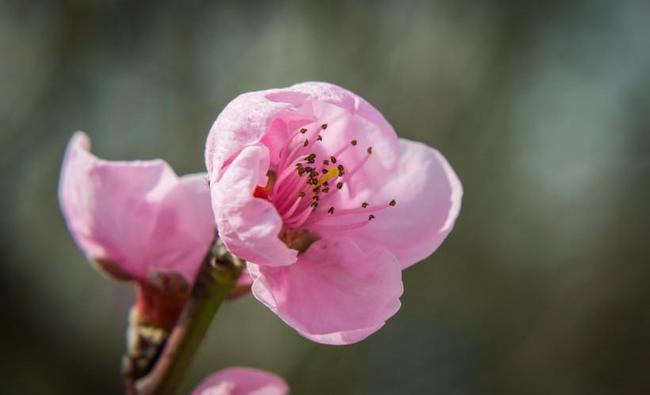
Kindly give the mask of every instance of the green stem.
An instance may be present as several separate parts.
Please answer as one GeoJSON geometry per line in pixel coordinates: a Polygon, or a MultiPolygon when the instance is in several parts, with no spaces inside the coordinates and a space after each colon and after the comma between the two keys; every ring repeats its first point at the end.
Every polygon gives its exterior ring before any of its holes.
{"type": "Polygon", "coordinates": [[[137,382],[137,390],[139,395],[172,395],[176,394],[196,352],[214,316],[221,304],[234,288],[243,266],[241,260],[229,254],[220,246],[216,254],[208,253],[202,264],[190,297],[179,319],[168,340],[163,352],[152,371],[146,376],[137,382]]]}

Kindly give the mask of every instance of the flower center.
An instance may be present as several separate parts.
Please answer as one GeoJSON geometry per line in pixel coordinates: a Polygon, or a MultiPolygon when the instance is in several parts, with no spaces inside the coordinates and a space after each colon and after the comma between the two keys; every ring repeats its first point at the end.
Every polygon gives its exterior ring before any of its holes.
{"type": "Polygon", "coordinates": [[[300,253],[306,251],[311,244],[320,239],[317,235],[305,229],[292,229],[284,227],[280,233],[279,238],[290,248],[296,250],[300,253]]]}
{"type": "Polygon", "coordinates": [[[337,192],[350,187],[354,176],[367,164],[373,153],[372,146],[366,147],[361,159],[353,150],[361,149],[357,139],[352,139],[336,150],[327,150],[324,145],[317,147],[327,136],[325,132],[329,125],[324,124],[310,129],[300,128],[282,149],[279,156],[279,163],[267,172],[268,180],[264,187],[258,186],[254,192],[254,196],[266,199],[272,202],[283,219],[284,226],[280,237],[290,247],[302,252],[318,238],[318,231],[340,231],[354,229],[368,225],[376,216],[379,211],[397,205],[395,200],[380,205],[364,202],[358,207],[340,208],[329,202],[337,192]],[[352,162],[348,168],[347,162],[352,162]]]}

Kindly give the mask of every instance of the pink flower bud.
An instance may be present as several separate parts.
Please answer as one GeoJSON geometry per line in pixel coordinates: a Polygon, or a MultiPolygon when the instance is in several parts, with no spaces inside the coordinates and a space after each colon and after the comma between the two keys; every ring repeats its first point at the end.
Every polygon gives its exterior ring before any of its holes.
{"type": "Polygon", "coordinates": [[[161,160],[137,161],[108,161],[97,158],[90,151],[90,140],[86,134],[78,132],[72,138],[68,146],[61,173],[59,192],[61,208],[71,234],[86,256],[108,275],[119,279],[136,281],[139,285],[137,309],[153,320],[161,320],[160,325],[173,323],[184,302],[201,263],[215,235],[215,229],[207,181],[203,175],[177,176],[167,163],[161,160]]]}

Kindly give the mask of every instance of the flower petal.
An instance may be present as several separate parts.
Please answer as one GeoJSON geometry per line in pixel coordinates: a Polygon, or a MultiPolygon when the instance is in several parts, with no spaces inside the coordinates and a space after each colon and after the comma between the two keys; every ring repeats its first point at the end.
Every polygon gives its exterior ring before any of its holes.
{"type": "Polygon", "coordinates": [[[228,104],[219,115],[212,126],[206,142],[205,160],[207,169],[212,179],[220,178],[225,165],[244,147],[257,144],[264,139],[264,143],[270,148],[273,158],[288,136],[287,130],[294,130],[301,124],[327,117],[327,106],[321,106],[324,102],[344,109],[351,115],[362,117],[373,126],[369,137],[376,142],[377,148],[384,152],[383,159],[390,167],[397,159],[397,136],[393,129],[380,112],[361,97],[339,86],[323,82],[304,82],[287,88],[264,90],[246,93],[237,97],[228,104]],[[271,130],[273,135],[266,136],[271,130]]]}
{"type": "Polygon", "coordinates": [[[351,344],[362,340],[382,327],[387,319],[399,310],[402,291],[401,270],[397,261],[389,252],[381,248],[362,250],[351,241],[346,239],[316,241],[305,253],[299,255],[297,264],[284,267],[266,267],[254,265],[249,266],[254,282],[252,291],[255,297],[262,302],[302,335],[316,342],[327,344],[351,344]]]}
{"type": "MultiPolygon", "coordinates": [[[[394,173],[384,179],[379,189],[375,188],[371,196],[366,196],[371,205],[385,205],[395,198],[396,205],[379,211],[372,222],[364,227],[345,232],[345,236],[354,239],[363,250],[379,244],[393,253],[399,261],[403,269],[431,255],[444,240],[451,230],[460,210],[463,191],[461,183],[446,159],[436,150],[422,143],[400,139],[402,152],[400,161],[394,173]]],[[[322,237],[328,237],[329,232],[322,232],[322,237]]]]}
{"type": "Polygon", "coordinates": [[[230,252],[250,262],[265,265],[287,265],[295,262],[297,251],[290,249],[280,240],[278,236],[282,228],[282,220],[273,205],[267,201],[253,196],[253,192],[258,185],[266,185],[266,174],[269,164],[269,151],[264,145],[245,147],[226,169],[221,179],[211,179],[212,204],[220,237],[230,252]]]}
{"type": "Polygon", "coordinates": [[[90,140],[84,133],[78,132],[72,137],[67,150],[62,168],[59,192],[61,207],[68,226],[77,243],[90,259],[102,262],[111,262],[115,270],[141,280],[146,280],[152,271],[172,271],[180,273],[188,282],[192,281],[202,257],[214,236],[214,223],[211,216],[208,185],[202,177],[194,176],[179,179],[167,163],[161,160],[122,162],[101,160],[90,153],[90,140]]]}
{"type": "Polygon", "coordinates": [[[192,282],[195,277],[201,262],[214,238],[215,230],[214,218],[212,213],[209,189],[205,173],[182,176],[167,192],[159,203],[154,226],[146,242],[148,246],[146,262],[150,262],[149,271],[155,270],[162,272],[179,272],[192,282]]]}
{"type": "Polygon", "coordinates": [[[378,127],[382,134],[382,138],[395,143],[396,145],[397,136],[392,127],[379,111],[364,99],[358,95],[348,90],[334,84],[323,82],[316,82],[312,81],[297,84],[290,87],[290,90],[309,95],[313,99],[337,105],[346,109],[352,114],[359,115],[378,127]]]}
{"type": "Polygon", "coordinates": [[[260,141],[273,119],[283,110],[291,106],[290,104],[270,101],[264,96],[268,91],[257,91],[243,94],[231,101],[218,116],[211,128],[206,143],[205,159],[207,169],[212,180],[220,177],[223,165],[228,162],[242,149],[247,146],[256,144],[260,141]]]}
{"type": "Polygon", "coordinates": [[[191,395],[285,395],[289,393],[289,387],[283,379],[275,374],[257,369],[241,367],[232,367],[220,371],[211,375],[202,381],[193,391],[191,395]]]}

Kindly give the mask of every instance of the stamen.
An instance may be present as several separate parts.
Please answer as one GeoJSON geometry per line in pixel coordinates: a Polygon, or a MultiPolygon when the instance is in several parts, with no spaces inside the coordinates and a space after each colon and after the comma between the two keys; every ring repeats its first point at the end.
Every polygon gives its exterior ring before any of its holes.
{"type": "Polygon", "coordinates": [[[330,152],[323,157],[315,152],[315,148],[309,148],[324,140],[324,135],[322,131],[328,128],[328,123],[323,123],[319,127],[301,127],[293,136],[281,152],[281,162],[277,168],[280,172],[267,198],[273,203],[283,219],[285,227],[296,229],[301,228],[334,231],[352,229],[363,227],[376,218],[377,211],[396,206],[395,198],[379,207],[365,202],[361,202],[361,207],[349,208],[335,208],[335,202],[331,200],[335,193],[329,193],[334,186],[340,191],[344,185],[352,186],[347,180],[363,166],[373,152],[373,146],[366,147],[367,154],[348,164],[348,159],[339,157],[347,150],[360,144],[357,139],[350,139],[348,144],[342,144],[336,152],[330,152]],[[341,222],[341,216],[349,217],[348,221],[341,222]],[[342,163],[350,165],[348,170],[342,163]],[[324,210],[318,210],[321,205],[324,210]],[[316,164],[317,158],[320,164],[316,164]]]}
{"type": "Polygon", "coordinates": [[[355,166],[349,173],[347,178],[349,179],[353,175],[362,167],[363,167],[372,154],[372,147],[368,147],[367,152],[369,153],[362,160],[358,162],[355,166]]]}
{"type": "Polygon", "coordinates": [[[305,146],[303,141],[299,141],[304,137],[308,139],[314,137],[318,134],[319,129],[314,129],[310,131],[306,128],[302,127],[298,132],[293,135],[290,140],[282,149],[280,153],[281,162],[279,168],[282,169],[289,163],[294,160],[296,155],[303,149],[308,146],[305,146]]]}
{"type": "Polygon", "coordinates": [[[351,145],[350,144],[346,144],[337,151],[331,155],[332,157],[339,158],[341,154],[351,147],[351,145]]]}
{"type": "MultiPolygon", "coordinates": [[[[322,221],[326,221],[327,219],[336,217],[339,222],[341,217],[365,215],[372,215],[374,217],[377,213],[390,207],[391,205],[387,204],[382,206],[370,206],[354,208],[339,208],[334,216],[329,216],[324,212],[319,212],[314,214],[306,221],[309,225],[314,224],[316,227],[321,225],[328,226],[335,224],[328,223],[322,224],[322,221]]],[[[322,205],[326,202],[330,195],[328,195],[319,201],[322,205]]]]}
{"type": "Polygon", "coordinates": [[[350,230],[360,228],[369,225],[369,220],[364,220],[359,222],[347,224],[331,224],[333,225],[325,224],[314,224],[308,225],[309,230],[322,231],[339,231],[350,230]]]}
{"type": "Polygon", "coordinates": [[[300,192],[302,192],[304,187],[301,177],[296,177],[294,176],[276,184],[273,191],[269,196],[269,200],[273,202],[279,212],[283,212],[289,209],[295,199],[294,196],[300,197],[300,192]]]}
{"type": "Polygon", "coordinates": [[[302,201],[302,200],[304,196],[304,192],[302,196],[299,195],[298,199],[295,199],[294,203],[292,205],[289,209],[289,210],[282,214],[282,217],[288,218],[289,217],[294,213],[299,206],[302,201]]]}
{"type": "Polygon", "coordinates": [[[395,206],[396,204],[396,199],[395,201],[394,199],[390,201],[389,204],[391,206],[395,206]]]}
{"type": "Polygon", "coordinates": [[[310,207],[309,205],[308,207],[304,209],[301,213],[289,218],[285,217],[285,223],[288,227],[297,228],[303,225],[306,220],[310,217],[313,211],[310,207]]]}

